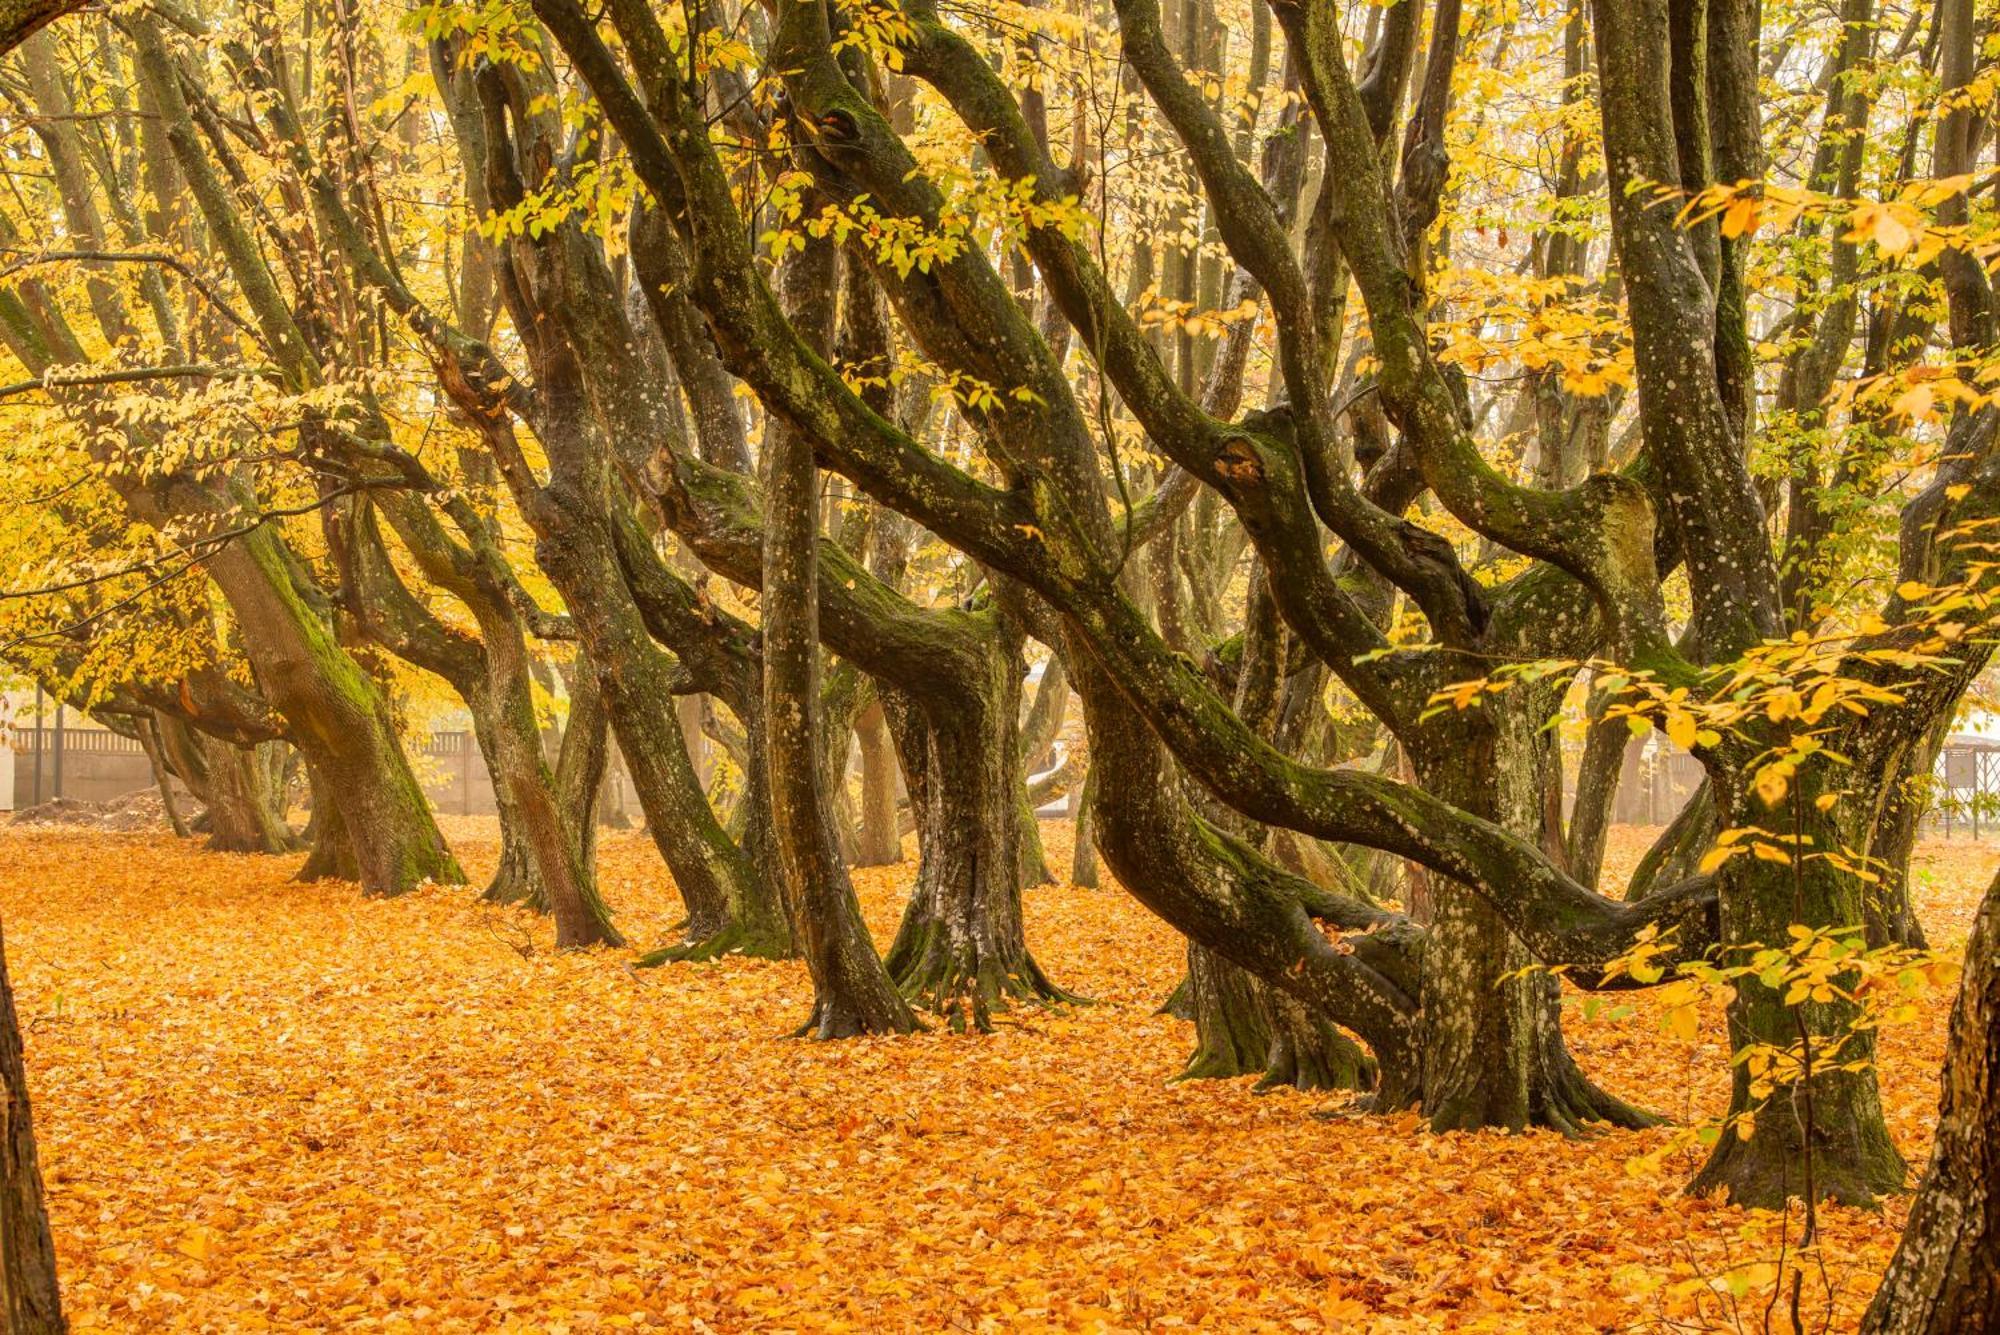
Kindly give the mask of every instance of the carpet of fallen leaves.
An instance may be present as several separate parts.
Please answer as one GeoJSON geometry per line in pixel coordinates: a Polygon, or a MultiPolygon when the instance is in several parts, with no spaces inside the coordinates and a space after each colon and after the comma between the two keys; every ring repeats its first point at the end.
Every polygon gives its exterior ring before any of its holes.
{"type": "MultiPolygon", "coordinates": [[[[371,901],[346,884],[293,885],[294,860],[209,854],[166,836],[0,832],[0,902],[23,1020],[67,1303],[79,1330],[1161,1330],[1700,1329],[1760,1326],[1780,1220],[1681,1196],[1690,1158],[1633,1168],[1669,1131],[1566,1141],[1548,1133],[1431,1136],[1413,1118],[1315,1117],[1345,1104],[1335,1095],[1251,1094],[1248,1081],[1169,1083],[1189,1048],[1190,1027],[1153,1013],[1181,969],[1175,935],[1119,892],[1045,886],[1027,896],[1028,932],[1050,975],[1096,1004],[1008,1017],[996,1034],[808,1044],[780,1037],[805,1015],[810,990],[802,966],[745,961],[634,972],[630,952],[554,954],[547,924],[454,887],[371,901]]],[[[1580,1061],[1612,1090],[1684,1121],[1714,1114],[1725,1094],[1725,1059],[1714,1017],[1693,1044],[1667,1037],[1642,998],[1634,1015],[1569,1023],[1580,1061]]],[[[1834,1330],[1851,1326],[1893,1244],[1906,1202],[1878,1213],[1829,1209],[1805,1307],[1815,1330],[1831,1284],[1834,1330]]],[[[1937,997],[1922,1021],[1891,1033],[1881,1061],[1893,1130],[1915,1164],[1927,1150],[1948,998],[1937,997]]],[[[677,905],[644,838],[616,834],[603,847],[605,891],[635,944],[666,941],[677,905]]],[[[1938,941],[1957,946],[1998,850],[1962,840],[1923,848],[1919,905],[1938,941]]],[[[886,942],[910,874],[908,866],[856,873],[873,928],[886,942]]],[[[494,859],[491,825],[452,830],[475,877],[494,859]]],[[[1619,831],[1613,873],[1636,857],[1645,832],[1619,831]]],[[[1068,828],[1050,824],[1051,857],[1068,866],[1068,828]]]]}

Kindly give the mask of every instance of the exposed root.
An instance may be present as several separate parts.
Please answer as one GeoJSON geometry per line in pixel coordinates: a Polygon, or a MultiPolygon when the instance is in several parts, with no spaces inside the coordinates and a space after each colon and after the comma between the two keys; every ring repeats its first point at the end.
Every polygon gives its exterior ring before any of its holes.
{"type": "Polygon", "coordinates": [[[912,1004],[939,1015],[951,1031],[959,1034],[970,1028],[982,1033],[992,1032],[992,1016],[1021,1004],[1048,1007],[1069,1004],[1089,1004],[1088,999],[1062,989],[1050,981],[1025,947],[1010,965],[991,955],[976,959],[942,949],[927,952],[915,966],[896,967],[905,962],[894,949],[885,964],[901,995],[912,1004]]]}
{"type": "Polygon", "coordinates": [[[790,959],[794,954],[788,942],[764,933],[754,932],[739,923],[732,922],[715,933],[677,945],[659,948],[640,956],[632,966],[636,968],[649,968],[671,963],[688,963],[707,962],[734,955],[768,959],[790,959]]]}

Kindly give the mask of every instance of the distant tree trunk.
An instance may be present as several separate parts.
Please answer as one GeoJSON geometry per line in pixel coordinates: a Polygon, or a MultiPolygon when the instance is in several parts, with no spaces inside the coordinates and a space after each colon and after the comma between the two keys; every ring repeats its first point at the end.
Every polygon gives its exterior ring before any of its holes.
{"type": "MultiPolygon", "coordinates": [[[[774,832],[797,936],[815,987],[812,1013],[798,1033],[824,1040],[870,1033],[909,1033],[918,1024],[886,971],[870,937],[845,866],[839,861],[832,822],[822,787],[817,589],[818,494],[810,440],[788,426],[775,423],[765,445],[767,523],[762,550],[763,709],[774,832]]],[[[786,266],[786,294],[793,309],[816,312],[808,324],[830,340],[835,280],[834,255],[830,242],[811,243],[786,266]]]]}
{"type": "Polygon", "coordinates": [[[23,1061],[21,1034],[4,956],[4,940],[0,938],[0,1078],[5,1084],[4,1127],[0,1129],[4,1198],[0,1198],[0,1318],[0,1329],[11,1335],[54,1335],[67,1329],[61,1309],[53,1243],[44,1200],[23,1061]]]}
{"type": "Polygon", "coordinates": [[[902,861],[897,812],[897,788],[898,766],[895,749],[880,700],[874,700],[855,722],[862,766],[862,792],[860,842],[856,866],[891,865],[902,861]]]}
{"type": "Polygon", "coordinates": [[[163,809],[176,836],[183,839],[192,836],[187,822],[179,808],[178,800],[173,790],[174,776],[166,757],[157,719],[150,714],[138,719],[137,732],[148,759],[162,801],[163,809]]]}
{"type": "Polygon", "coordinates": [[[576,844],[577,863],[589,877],[588,892],[593,899],[597,896],[596,869],[597,814],[609,761],[609,725],[595,668],[586,652],[580,652],[570,683],[570,713],[563,732],[555,774],[556,804],[567,820],[576,844]]]}
{"type": "MultiPolygon", "coordinates": [[[[1568,827],[1566,852],[1571,874],[1583,884],[1597,889],[1625,752],[1631,735],[1623,718],[1604,718],[1594,711],[1586,732],[1568,827]]],[[[1591,698],[1600,712],[1605,696],[1600,692],[1591,698]]]]}
{"type": "Polygon", "coordinates": [[[1987,1335],[2000,1330],[2000,877],[1985,892],[1967,948],[1963,978],[1951,1021],[1936,1137],[1930,1166],[1916,1197],[1898,1249],[1862,1325],[1863,1335],[1987,1335]]]}
{"type": "Polygon", "coordinates": [[[1099,884],[1099,870],[1094,819],[1096,771],[1093,765],[1087,772],[1077,800],[1072,861],[1071,884],[1085,888],[1097,888],[1099,884]]]}
{"type": "Polygon", "coordinates": [[[181,720],[163,718],[159,730],[162,759],[204,806],[209,848],[216,851],[279,854],[296,850],[301,844],[284,819],[282,776],[275,774],[258,748],[241,746],[206,734],[181,720]]]}

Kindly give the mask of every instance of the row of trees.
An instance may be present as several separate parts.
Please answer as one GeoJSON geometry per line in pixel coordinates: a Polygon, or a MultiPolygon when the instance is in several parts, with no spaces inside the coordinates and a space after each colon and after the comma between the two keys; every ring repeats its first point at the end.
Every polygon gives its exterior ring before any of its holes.
{"type": "MultiPolygon", "coordinates": [[[[9,657],[59,693],[135,731],[205,801],[218,841],[283,850],[288,753],[311,788],[306,874],[351,877],[376,894],[462,878],[402,750],[396,710],[410,680],[441,682],[469,715],[498,792],[505,855],[488,896],[546,907],[564,947],[621,941],[594,883],[593,804],[613,743],[689,916],[685,937],[649,959],[802,955],[813,978],[812,1036],[910,1031],[923,1011],[982,1029],[996,1008],[1064,999],[1023,938],[1020,893],[1048,875],[1027,792],[1073,690],[1084,711],[1086,855],[1189,939],[1190,1072],[1359,1089],[1377,1111],[1417,1108],[1434,1128],[1638,1126],[1651,1118],[1596,1086],[1563,1045],[1560,983],[1628,988],[1805,939],[1916,947],[1906,870],[1937,749],[1991,650],[1990,528],[2000,510],[1988,245],[1991,15],[1970,0],[1815,8],[1705,0],[1518,7],[1209,0],[947,10],[930,3],[428,3],[408,12],[346,0],[261,0],[211,11],[152,3],[33,37],[6,75],[0,338],[19,367],[9,459],[9,657]],[[1627,738],[1657,728],[1696,755],[1707,782],[1628,887],[1600,886],[1604,834],[1627,738]],[[846,866],[891,855],[906,819],[921,849],[915,892],[886,956],[864,930],[846,866]],[[1552,718],[1587,697],[1573,789],[1552,718]],[[856,737],[864,771],[858,817],[846,777],[856,737]]],[[[1730,973],[1731,1121],[1693,1185],[1747,1204],[1873,1200],[1906,1184],[1880,1110],[1864,988],[1793,989],[1781,969],[1730,973]]],[[[1994,1305],[1991,895],[1961,1000],[1936,1163],[1872,1322],[1880,1329],[1970,1330],[1994,1305]]]]}

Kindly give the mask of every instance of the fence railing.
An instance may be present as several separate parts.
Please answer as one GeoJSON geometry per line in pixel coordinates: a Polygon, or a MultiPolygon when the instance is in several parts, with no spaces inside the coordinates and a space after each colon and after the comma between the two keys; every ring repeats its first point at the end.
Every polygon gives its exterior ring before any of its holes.
{"type": "Polygon", "coordinates": [[[144,754],[144,748],[137,739],[102,728],[13,727],[8,728],[10,746],[19,755],[33,755],[38,751],[46,755],[53,754],[57,748],[57,737],[61,738],[61,750],[68,754],[144,754]]]}

